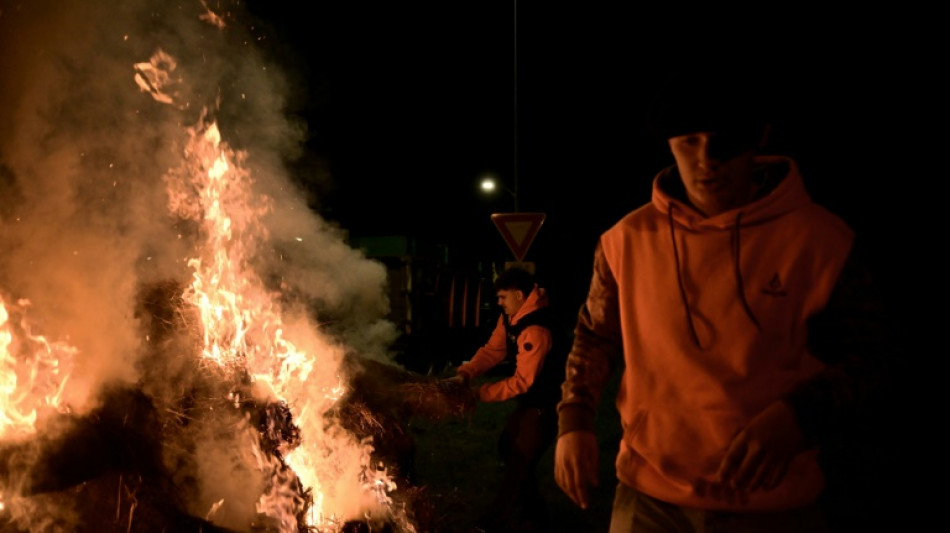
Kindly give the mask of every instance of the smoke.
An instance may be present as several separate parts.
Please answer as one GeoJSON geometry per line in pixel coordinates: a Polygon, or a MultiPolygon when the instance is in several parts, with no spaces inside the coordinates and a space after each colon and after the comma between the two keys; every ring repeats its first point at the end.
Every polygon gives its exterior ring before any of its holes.
{"type": "MultiPolygon", "coordinates": [[[[151,325],[142,323],[142,296],[156,287],[179,287],[191,282],[188,261],[199,244],[194,225],[170,213],[166,177],[180,166],[188,140],[186,130],[211,118],[218,123],[223,141],[244,155],[242,163],[254,181],[255,192],[270,199],[270,209],[262,218],[269,238],[250,262],[269,289],[279,292],[288,331],[305,330],[319,323],[321,331],[301,333],[331,346],[334,355],[354,353],[385,361],[396,329],[384,318],[388,310],[385,268],[346,245],[346,232],[312,212],[286,164],[300,155],[307,133],[306,124],[287,112],[287,94],[301,82],[266,60],[258,46],[265,37],[236,0],[206,4],[202,1],[0,0],[0,151],[0,295],[5,301],[28,300],[36,332],[76,347],[74,370],[63,399],[78,416],[93,411],[104,387],[114,383],[134,384],[166,402],[191,385],[191,366],[179,357],[154,362],[156,355],[180,352],[189,341],[176,340],[172,351],[148,346],[151,325]]],[[[228,490],[259,493],[259,483],[233,483],[228,490]]],[[[219,437],[207,454],[232,444],[219,437]]],[[[197,461],[202,470],[218,468],[208,461],[197,461]]]]}
{"type": "MultiPolygon", "coordinates": [[[[383,329],[378,323],[387,310],[384,269],[345,244],[345,232],[324,221],[307,207],[304,194],[287,174],[284,162],[300,152],[306,126],[286,113],[283,95],[294,80],[263,60],[249,22],[236,16],[241,4],[221,6],[214,12],[225,19],[224,28],[216,25],[201,2],[32,1],[23,3],[0,0],[0,66],[4,73],[0,87],[0,122],[6,126],[0,140],[0,288],[11,296],[31,300],[33,319],[40,322],[47,335],[69,339],[82,353],[78,377],[88,382],[72,401],[77,405],[104,380],[135,380],[135,358],[141,342],[133,311],[136,292],[141,286],[165,279],[187,279],[186,259],[194,243],[182,238],[183,227],[169,216],[163,175],[180,162],[184,128],[197,122],[204,106],[213,106],[225,140],[248,154],[247,164],[261,192],[274,198],[274,207],[266,221],[273,239],[273,253],[260,258],[270,277],[279,278],[286,294],[301,298],[324,314],[344,341],[360,342],[368,325],[383,329]],[[177,59],[173,89],[176,105],[163,105],[135,84],[133,68],[160,50],[177,59]]],[[[383,355],[391,333],[382,332],[376,346],[360,347],[383,355]]]]}

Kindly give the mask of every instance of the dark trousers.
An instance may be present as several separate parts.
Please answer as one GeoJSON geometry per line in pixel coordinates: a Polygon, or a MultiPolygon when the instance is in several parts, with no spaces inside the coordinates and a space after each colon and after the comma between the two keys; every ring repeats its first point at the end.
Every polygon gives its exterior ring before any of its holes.
{"type": "Polygon", "coordinates": [[[526,521],[543,522],[547,520],[547,512],[544,500],[539,491],[535,470],[542,456],[555,439],[557,434],[557,413],[553,406],[543,409],[528,406],[519,403],[509,417],[499,439],[498,450],[504,465],[504,470],[502,482],[491,505],[480,522],[489,529],[497,528],[503,525],[526,521]]]}
{"type": "Polygon", "coordinates": [[[652,498],[622,483],[618,483],[612,509],[609,533],[820,533],[826,533],[830,531],[822,512],[817,503],[800,509],[774,512],[741,513],[718,511],[709,511],[678,506],[652,498]]]}

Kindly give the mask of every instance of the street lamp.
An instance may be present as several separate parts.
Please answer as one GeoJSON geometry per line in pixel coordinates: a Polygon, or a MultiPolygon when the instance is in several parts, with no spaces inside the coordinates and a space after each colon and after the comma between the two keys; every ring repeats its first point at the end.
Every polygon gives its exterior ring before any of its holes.
{"type": "Polygon", "coordinates": [[[518,26],[517,19],[517,0],[513,4],[513,28],[514,32],[513,49],[513,107],[514,111],[513,118],[513,157],[514,161],[512,177],[513,185],[513,190],[503,185],[491,174],[484,175],[481,180],[480,187],[485,193],[492,194],[500,188],[512,196],[514,204],[514,212],[519,213],[519,203],[518,194],[519,176],[518,119],[518,41],[517,30],[518,26]]]}
{"type": "Polygon", "coordinates": [[[518,195],[516,190],[512,190],[502,184],[492,176],[489,175],[482,178],[480,185],[481,189],[485,192],[491,194],[500,189],[511,195],[514,201],[514,211],[517,212],[519,211],[518,195]]]}
{"type": "Polygon", "coordinates": [[[518,214],[519,210],[518,187],[519,183],[518,138],[518,55],[517,44],[518,40],[517,33],[517,0],[513,2],[513,27],[514,31],[513,52],[513,87],[514,91],[513,98],[514,109],[513,120],[513,157],[514,161],[512,177],[513,185],[513,190],[503,185],[492,174],[487,174],[482,177],[480,184],[481,190],[488,194],[492,194],[500,188],[512,196],[514,204],[514,212],[518,214]]]}

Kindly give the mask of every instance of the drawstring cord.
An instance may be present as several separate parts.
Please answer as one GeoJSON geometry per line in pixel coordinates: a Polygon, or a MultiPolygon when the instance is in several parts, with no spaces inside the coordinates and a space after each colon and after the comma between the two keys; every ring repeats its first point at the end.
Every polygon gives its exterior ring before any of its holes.
{"type": "MultiPolygon", "coordinates": [[[[687,322],[693,342],[698,348],[703,349],[698,337],[694,323],[690,306],[681,272],[679,252],[675,234],[675,227],[672,211],[676,204],[670,203],[667,211],[670,233],[674,256],[676,273],[679,291],[686,315],[687,322]]],[[[742,213],[740,212],[736,217],[734,228],[734,243],[732,256],[738,296],[745,312],[756,328],[762,329],[751,308],[745,296],[743,280],[740,267],[740,252],[741,248],[740,235],[740,229],[742,213]]]]}
{"type": "Polygon", "coordinates": [[[680,262],[678,249],[675,234],[672,210],[675,204],[670,203],[668,211],[668,220],[673,248],[677,280],[681,298],[686,314],[687,322],[693,341],[698,348],[702,349],[693,321],[690,307],[680,269],[680,262]]]}
{"type": "Polygon", "coordinates": [[[737,290],[741,302],[746,313],[757,329],[761,329],[760,325],[752,311],[745,296],[743,281],[740,266],[740,225],[742,214],[740,211],[736,217],[734,228],[735,233],[734,242],[733,259],[737,290]]]}

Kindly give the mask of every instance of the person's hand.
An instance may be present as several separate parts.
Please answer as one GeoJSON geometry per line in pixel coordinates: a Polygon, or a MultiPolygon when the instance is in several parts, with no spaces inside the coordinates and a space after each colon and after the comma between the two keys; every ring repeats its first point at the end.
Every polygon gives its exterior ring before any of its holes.
{"type": "Polygon", "coordinates": [[[558,485],[573,502],[583,509],[587,509],[589,501],[589,487],[598,485],[598,447],[595,434],[588,431],[574,431],[563,435],[557,439],[555,454],[555,479],[558,485]]]}
{"type": "Polygon", "coordinates": [[[467,380],[464,376],[460,374],[456,374],[456,375],[449,378],[442,379],[443,382],[455,385],[463,386],[467,384],[467,380]]]}
{"type": "Polygon", "coordinates": [[[453,397],[460,397],[462,402],[468,407],[474,407],[475,403],[479,400],[479,387],[470,384],[468,376],[462,374],[458,374],[448,378],[439,379],[439,384],[441,389],[453,397]]]}
{"type": "Polygon", "coordinates": [[[793,458],[804,449],[804,437],[795,414],[787,403],[779,401],[772,404],[750,421],[748,425],[733,438],[716,474],[716,484],[720,487],[714,487],[710,494],[737,494],[742,495],[759,490],[768,490],[777,487],[784,477],[793,458]]]}

